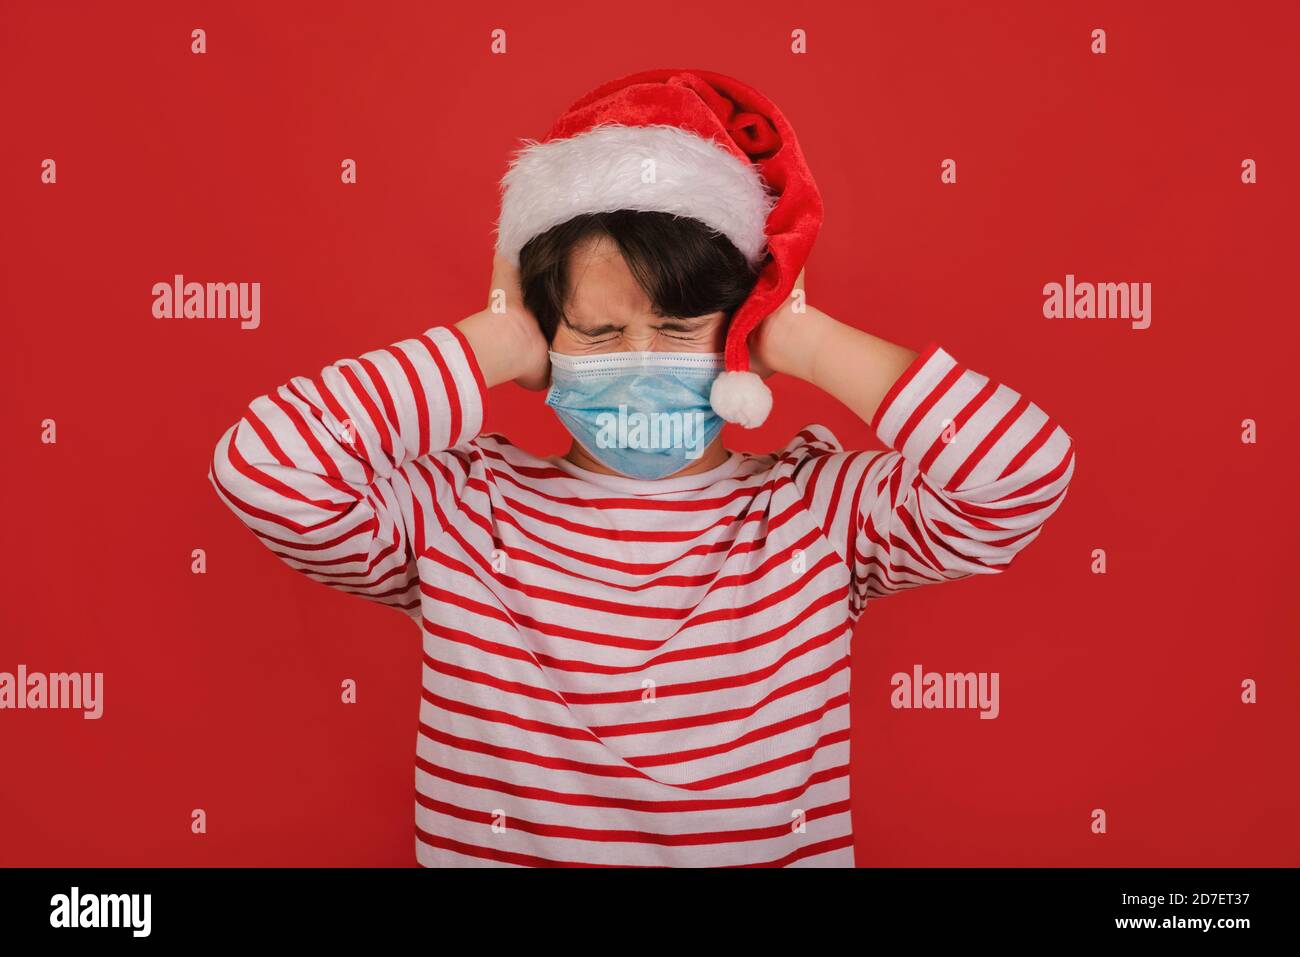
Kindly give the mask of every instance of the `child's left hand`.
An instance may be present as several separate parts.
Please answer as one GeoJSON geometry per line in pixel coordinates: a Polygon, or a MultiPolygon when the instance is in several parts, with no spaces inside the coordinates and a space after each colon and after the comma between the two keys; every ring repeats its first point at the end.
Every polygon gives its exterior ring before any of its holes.
{"type": "Polygon", "coordinates": [[[764,378],[778,372],[806,379],[811,371],[811,359],[815,349],[816,332],[821,314],[807,304],[804,294],[804,271],[801,270],[788,297],[782,307],[764,319],[751,334],[749,344],[750,370],[764,378]],[[795,312],[796,305],[803,311],[795,312]]]}

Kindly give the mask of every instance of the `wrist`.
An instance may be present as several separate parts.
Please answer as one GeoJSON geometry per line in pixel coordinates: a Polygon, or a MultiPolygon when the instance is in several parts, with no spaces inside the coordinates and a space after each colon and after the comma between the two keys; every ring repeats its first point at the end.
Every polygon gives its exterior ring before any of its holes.
{"type": "Polygon", "coordinates": [[[489,388],[514,380],[524,373],[523,361],[526,356],[526,351],[511,316],[484,310],[466,317],[455,325],[469,343],[483,376],[485,386],[489,388]]]}
{"type": "Polygon", "coordinates": [[[817,376],[818,358],[825,347],[828,330],[836,324],[834,319],[815,307],[808,306],[803,314],[790,314],[780,342],[774,344],[774,371],[814,384],[817,376]]]}

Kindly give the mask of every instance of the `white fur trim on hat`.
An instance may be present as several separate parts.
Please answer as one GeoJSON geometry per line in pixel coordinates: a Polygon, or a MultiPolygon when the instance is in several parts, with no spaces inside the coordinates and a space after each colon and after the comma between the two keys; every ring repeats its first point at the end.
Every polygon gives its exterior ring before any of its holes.
{"type": "Polygon", "coordinates": [[[502,182],[504,189],[496,250],[517,266],[519,252],[530,239],[581,214],[625,210],[663,212],[696,219],[727,237],[752,264],[760,263],[765,252],[765,225],[775,198],[770,196],[757,169],[713,141],[671,125],[637,126],[606,124],[568,138],[542,143],[531,141],[516,157],[502,182]]]}
{"type": "Polygon", "coordinates": [[[765,421],[773,406],[773,398],[770,390],[760,376],[752,372],[725,371],[718,375],[711,387],[710,402],[715,412],[725,420],[749,428],[756,428],[765,421]]]}

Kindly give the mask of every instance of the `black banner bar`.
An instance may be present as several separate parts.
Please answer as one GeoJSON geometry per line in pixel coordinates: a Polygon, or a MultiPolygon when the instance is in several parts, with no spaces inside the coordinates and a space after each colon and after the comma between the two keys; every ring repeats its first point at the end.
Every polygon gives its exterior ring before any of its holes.
{"type": "Polygon", "coordinates": [[[695,946],[708,943],[731,947],[742,940],[828,942],[827,931],[870,942],[880,932],[935,939],[1068,941],[1101,938],[1178,947],[1201,939],[1223,945],[1295,934],[1298,872],[1292,869],[973,869],[803,870],[798,873],[693,871],[606,871],[283,869],[50,869],[0,869],[0,923],[7,942],[39,938],[45,943],[147,945],[147,941],[175,943],[372,943],[400,936],[430,946],[453,946],[447,932],[456,932],[459,946],[517,941],[524,946],[551,946],[581,937],[618,946],[668,947],[685,934],[695,946]]]}

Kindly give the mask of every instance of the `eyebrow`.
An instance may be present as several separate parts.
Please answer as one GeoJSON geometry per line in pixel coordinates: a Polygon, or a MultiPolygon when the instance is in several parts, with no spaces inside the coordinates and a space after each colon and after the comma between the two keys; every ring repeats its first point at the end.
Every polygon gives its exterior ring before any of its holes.
{"type": "Polygon", "coordinates": [[[569,319],[567,315],[561,316],[561,321],[572,330],[580,334],[593,337],[621,331],[626,327],[607,323],[604,325],[592,327],[586,327],[575,324],[569,319]]]}
{"type": "Polygon", "coordinates": [[[692,332],[697,331],[713,321],[711,317],[684,318],[672,317],[657,325],[656,329],[683,332],[692,332]]]}

